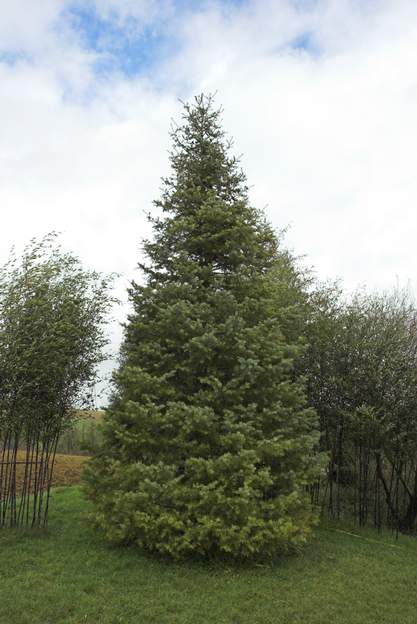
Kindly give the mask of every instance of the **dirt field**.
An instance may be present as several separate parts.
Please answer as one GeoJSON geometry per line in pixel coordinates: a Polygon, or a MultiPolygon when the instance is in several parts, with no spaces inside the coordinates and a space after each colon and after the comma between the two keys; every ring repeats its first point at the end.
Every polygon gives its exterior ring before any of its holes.
{"type": "MultiPolygon", "coordinates": [[[[57,454],[55,461],[53,480],[52,486],[63,486],[79,484],[81,480],[82,466],[83,464],[88,458],[84,456],[70,455],[57,454]]],[[[19,464],[17,470],[17,475],[18,489],[19,489],[23,479],[24,471],[24,464],[19,464]]],[[[25,451],[18,451],[18,461],[25,461],[25,451]]]]}

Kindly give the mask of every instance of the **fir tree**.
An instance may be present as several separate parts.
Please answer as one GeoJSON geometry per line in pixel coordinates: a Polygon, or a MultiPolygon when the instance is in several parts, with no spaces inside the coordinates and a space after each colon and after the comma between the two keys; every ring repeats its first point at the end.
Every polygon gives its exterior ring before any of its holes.
{"type": "Polygon", "coordinates": [[[195,552],[207,556],[224,554],[243,559],[272,555],[304,542],[310,530],[314,515],[305,494],[306,486],[317,473],[315,414],[306,407],[303,383],[294,373],[294,364],[303,348],[299,339],[299,312],[292,293],[295,270],[287,253],[281,252],[273,229],[248,201],[246,181],[237,160],[229,155],[230,146],[221,127],[220,112],[214,108],[211,97],[198,96],[191,105],[185,105],[182,125],[173,130],[172,175],[163,181],[162,198],[155,202],[161,216],[152,219],[155,237],[144,245],[148,262],[141,266],[145,279],[143,284],[134,283],[129,293],[134,308],[126,326],[119,370],[115,377],[115,393],[105,420],[105,444],[86,470],[86,489],[95,506],[94,519],[112,541],[135,543],[142,548],[179,558],[195,552]]]}

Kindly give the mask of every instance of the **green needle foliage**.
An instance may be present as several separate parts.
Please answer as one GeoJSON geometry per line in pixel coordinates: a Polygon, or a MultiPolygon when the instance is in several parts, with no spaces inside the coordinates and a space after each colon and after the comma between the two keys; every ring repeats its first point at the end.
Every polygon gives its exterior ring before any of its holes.
{"type": "Polygon", "coordinates": [[[210,557],[221,554],[241,559],[270,556],[304,543],[315,517],[304,491],[317,473],[320,460],[316,454],[315,412],[306,407],[303,383],[294,373],[294,364],[303,349],[299,336],[301,312],[297,304],[297,270],[289,255],[279,249],[277,236],[261,214],[248,203],[246,181],[236,159],[231,156],[220,121],[220,111],[214,109],[211,97],[198,96],[192,105],[184,105],[183,124],[172,131],[172,176],[164,180],[162,198],[155,203],[161,216],[152,219],[155,237],[144,245],[149,263],[141,265],[145,278],[143,285],[133,283],[130,294],[134,309],[126,328],[120,368],[115,377],[115,394],[105,420],[103,448],[86,471],[86,491],[95,504],[95,521],[112,541],[136,543],[141,548],[179,558],[193,553],[210,557]]]}

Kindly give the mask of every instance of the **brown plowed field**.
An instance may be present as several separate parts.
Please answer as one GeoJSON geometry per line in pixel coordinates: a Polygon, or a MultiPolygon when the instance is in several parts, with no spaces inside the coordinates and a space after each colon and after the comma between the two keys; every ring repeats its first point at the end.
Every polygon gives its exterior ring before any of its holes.
{"type": "MultiPolygon", "coordinates": [[[[74,485],[79,484],[81,480],[82,468],[83,464],[89,457],[74,455],[57,454],[55,461],[52,487],[74,485]]],[[[20,489],[25,469],[24,464],[19,464],[17,467],[17,479],[18,489],[20,489]]],[[[25,451],[18,451],[18,461],[24,461],[26,457],[25,451]]]]}

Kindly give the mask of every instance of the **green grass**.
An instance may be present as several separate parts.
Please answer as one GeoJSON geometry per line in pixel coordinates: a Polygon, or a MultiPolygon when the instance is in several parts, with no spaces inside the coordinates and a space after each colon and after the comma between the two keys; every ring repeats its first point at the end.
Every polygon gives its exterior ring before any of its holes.
{"type": "Polygon", "coordinates": [[[312,542],[300,555],[284,558],[270,566],[234,567],[193,563],[175,564],[146,557],[131,548],[113,548],[105,544],[99,534],[84,524],[83,515],[87,507],[76,487],[54,490],[48,533],[24,534],[4,530],[0,535],[0,624],[58,624],[62,623],[127,624],[325,624],[416,624],[417,617],[417,539],[401,536],[397,543],[389,534],[381,536],[372,531],[353,531],[361,536],[355,537],[330,526],[318,530],[312,542]]]}

